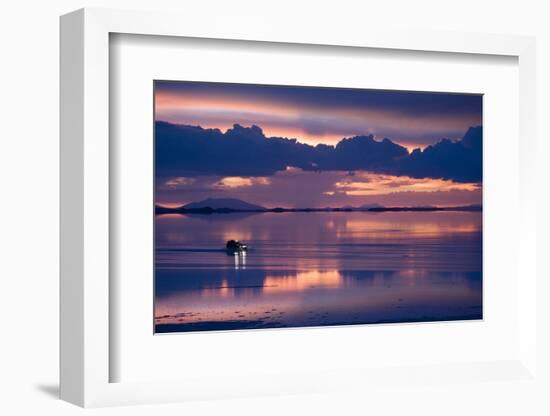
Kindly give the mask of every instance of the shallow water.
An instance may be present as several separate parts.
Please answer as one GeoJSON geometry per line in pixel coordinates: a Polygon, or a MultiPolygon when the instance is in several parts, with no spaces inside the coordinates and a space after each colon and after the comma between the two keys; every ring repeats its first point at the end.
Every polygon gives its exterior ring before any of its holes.
{"type": "Polygon", "coordinates": [[[478,319],[482,318],[482,249],[481,212],[321,212],[317,213],[280,213],[187,215],[171,214],[156,217],[156,245],[155,312],[156,332],[169,332],[378,323],[478,319]],[[247,243],[250,249],[246,255],[228,255],[223,247],[228,239],[238,239],[247,243]]]}

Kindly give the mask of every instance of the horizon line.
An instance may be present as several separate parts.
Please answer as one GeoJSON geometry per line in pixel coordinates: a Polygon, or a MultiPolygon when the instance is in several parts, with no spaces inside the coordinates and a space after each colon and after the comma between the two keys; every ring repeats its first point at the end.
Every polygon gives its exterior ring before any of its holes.
{"type": "MultiPolygon", "coordinates": [[[[295,208],[278,206],[274,207],[267,207],[259,206],[255,209],[244,209],[224,207],[214,208],[208,205],[201,206],[196,208],[184,208],[188,205],[197,203],[196,202],[182,203],[176,206],[169,206],[155,202],[155,208],[158,208],[170,210],[182,210],[193,211],[206,209],[217,210],[228,210],[238,212],[260,212],[278,210],[292,211],[305,210],[315,211],[332,210],[371,210],[384,209],[388,210],[397,209],[440,209],[463,208],[481,208],[483,204],[443,205],[392,205],[388,206],[375,203],[362,206],[347,206],[349,205],[335,207],[331,206],[319,207],[293,207],[295,208]]],[[[242,203],[247,201],[238,200],[242,203]]]]}

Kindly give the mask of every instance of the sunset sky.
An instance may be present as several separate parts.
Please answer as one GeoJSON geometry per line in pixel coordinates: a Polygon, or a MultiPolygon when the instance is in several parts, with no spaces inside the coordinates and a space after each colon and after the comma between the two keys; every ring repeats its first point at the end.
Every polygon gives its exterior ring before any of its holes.
{"type": "Polygon", "coordinates": [[[354,206],[376,203],[387,205],[454,205],[481,204],[481,128],[471,129],[482,125],[482,95],[456,94],[238,84],[155,81],[156,161],[157,203],[174,206],[209,198],[237,198],[268,207],[279,206],[295,207],[354,206]],[[185,128],[171,125],[199,126],[206,130],[185,128]],[[275,137],[296,139],[296,142],[273,139],[275,137]],[[416,147],[423,150],[410,154],[416,147]],[[342,138],[353,138],[342,143],[342,138]]]}

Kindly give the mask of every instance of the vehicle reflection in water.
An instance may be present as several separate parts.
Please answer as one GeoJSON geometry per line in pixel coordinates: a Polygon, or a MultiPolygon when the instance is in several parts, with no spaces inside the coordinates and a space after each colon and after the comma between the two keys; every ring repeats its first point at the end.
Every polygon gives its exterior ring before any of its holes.
{"type": "Polygon", "coordinates": [[[247,253],[245,252],[239,252],[231,253],[227,252],[228,256],[232,256],[234,259],[235,263],[235,270],[239,270],[240,269],[245,270],[246,268],[246,259],[247,253]]]}

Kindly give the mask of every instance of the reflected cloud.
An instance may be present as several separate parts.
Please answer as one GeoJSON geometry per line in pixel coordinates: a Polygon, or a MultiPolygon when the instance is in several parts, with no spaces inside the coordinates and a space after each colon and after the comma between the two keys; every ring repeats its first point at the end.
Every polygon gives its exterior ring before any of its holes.
{"type": "Polygon", "coordinates": [[[266,268],[270,270],[336,270],[360,268],[374,270],[403,270],[413,267],[424,269],[467,271],[481,267],[481,241],[482,213],[456,212],[389,212],[381,213],[347,212],[318,213],[265,213],[247,216],[232,220],[227,219],[235,214],[203,216],[158,216],[156,222],[157,247],[163,249],[156,254],[157,267],[170,267],[189,262],[202,262],[212,267],[229,267],[234,270],[234,259],[225,254],[225,244],[228,240],[235,239],[245,242],[250,248],[247,258],[247,269],[266,268]]]}
{"type": "Polygon", "coordinates": [[[384,215],[373,214],[365,216],[349,216],[339,223],[331,223],[330,228],[334,229],[339,239],[350,238],[360,239],[367,237],[374,240],[403,241],[403,235],[407,235],[406,239],[424,237],[442,237],[465,233],[476,234],[481,232],[482,224],[480,215],[471,215],[462,213],[448,212],[406,213],[391,213],[397,215],[384,215]]]}
{"type": "Polygon", "coordinates": [[[313,270],[311,271],[305,271],[297,272],[292,275],[279,276],[267,275],[264,282],[263,293],[271,293],[294,292],[307,290],[313,288],[333,288],[340,287],[345,282],[340,272],[336,270],[313,270]]]}
{"type": "MultiPolygon", "coordinates": [[[[316,325],[457,319],[479,319],[481,315],[481,273],[431,272],[423,270],[410,269],[399,271],[352,271],[330,270],[299,271],[265,274],[261,285],[251,287],[247,281],[234,281],[223,278],[219,287],[206,286],[199,290],[187,289],[172,292],[166,297],[157,297],[155,309],[155,320],[157,325],[179,325],[179,331],[224,329],[229,325],[236,329],[267,327],[316,325]]],[[[203,279],[201,285],[209,285],[203,279]]]]}

